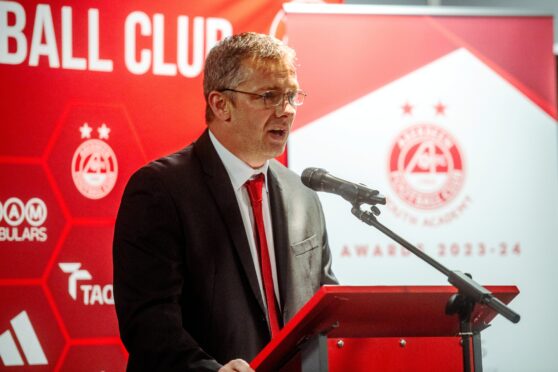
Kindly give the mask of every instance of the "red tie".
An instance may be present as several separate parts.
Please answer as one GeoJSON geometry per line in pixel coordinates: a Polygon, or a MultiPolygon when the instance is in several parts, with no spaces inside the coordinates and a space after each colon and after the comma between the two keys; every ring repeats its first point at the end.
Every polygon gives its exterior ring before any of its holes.
{"type": "Polygon", "coordinates": [[[250,180],[245,183],[249,194],[254,217],[258,233],[259,243],[259,256],[260,266],[267,307],[272,339],[280,330],[277,305],[276,305],[271,265],[268,248],[263,219],[262,202],[262,191],[264,180],[264,175],[260,173],[250,180]]]}

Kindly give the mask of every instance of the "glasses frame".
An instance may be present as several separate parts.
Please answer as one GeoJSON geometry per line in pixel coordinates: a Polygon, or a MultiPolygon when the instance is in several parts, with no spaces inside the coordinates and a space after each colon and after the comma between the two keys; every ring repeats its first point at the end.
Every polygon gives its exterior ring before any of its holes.
{"type": "Polygon", "coordinates": [[[303,98],[307,96],[307,93],[301,90],[289,91],[282,93],[283,96],[281,101],[274,105],[268,103],[268,97],[265,95],[270,92],[281,92],[278,90],[269,90],[262,93],[259,93],[243,91],[230,88],[226,88],[219,90],[219,92],[230,91],[232,92],[245,94],[259,97],[259,98],[263,99],[266,108],[274,108],[281,105],[285,102],[285,96],[290,105],[294,107],[299,107],[304,103],[296,104],[294,101],[294,96],[297,95],[302,94],[303,98]],[[295,95],[288,95],[291,93],[295,93],[295,95]]]}

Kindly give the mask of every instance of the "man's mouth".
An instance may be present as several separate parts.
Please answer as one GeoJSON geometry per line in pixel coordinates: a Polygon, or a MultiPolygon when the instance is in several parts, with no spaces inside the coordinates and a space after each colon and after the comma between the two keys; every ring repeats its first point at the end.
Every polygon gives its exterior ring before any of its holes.
{"type": "Polygon", "coordinates": [[[269,131],[274,138],[281,139],[285,137],[287,133],[288,132],[284,129],[273,129],[269,131]]]}

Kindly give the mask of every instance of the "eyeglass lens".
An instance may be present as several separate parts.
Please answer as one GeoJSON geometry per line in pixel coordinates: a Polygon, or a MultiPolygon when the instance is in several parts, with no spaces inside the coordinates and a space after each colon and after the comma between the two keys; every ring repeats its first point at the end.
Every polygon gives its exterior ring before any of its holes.
{"type": "Polygon", "coordinates": [[[269,91],[263,94],[264,98],[267,105],[271,106],[275,106],[280,105],[283,101],[286,96],[289,103],[294,106],[299,106],[303,104],[305,96],[304,92],[296,91],[291,91],[283,93],[279,91],[269,91]]]}

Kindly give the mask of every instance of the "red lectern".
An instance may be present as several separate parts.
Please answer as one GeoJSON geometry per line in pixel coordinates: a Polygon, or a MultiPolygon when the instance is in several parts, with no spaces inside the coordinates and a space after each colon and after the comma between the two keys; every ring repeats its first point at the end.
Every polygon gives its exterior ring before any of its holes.
{"type": "MultiPolygon", "coordinates": [[[[445,315],[445,307],[450,297],[458,291],[452,286],[323,286],[264,349],[256,357],[250,364],[257,372],[276,371],[353,371],[463,371],[461,341],[458,317],[445,315]]],[[[471,356],[475,372],[482,371],[480,352],[480,333],[498,313],[483,305],[476,305],[472,316],[473,330],[473,352],[471,356]]],[[[519,292],[516,286],[489,286],[485,287],[504,303],[509,303],[519,292]]]]}

